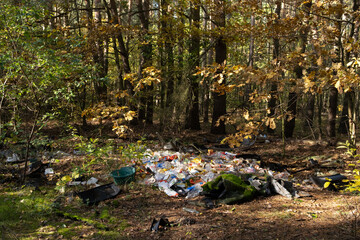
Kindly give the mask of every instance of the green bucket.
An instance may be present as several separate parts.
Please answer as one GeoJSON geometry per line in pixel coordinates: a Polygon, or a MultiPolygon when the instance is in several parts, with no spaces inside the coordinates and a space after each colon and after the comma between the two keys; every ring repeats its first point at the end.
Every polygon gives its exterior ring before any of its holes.
{"type": "Polygon", "coordinates": [[[117,185],[121,185],[129,183],[135,180],[135,173],[136,171],[134,167],[123,167],[121,168],[113,171],[109,174],[113,177],[114,181],[117,185]]]}

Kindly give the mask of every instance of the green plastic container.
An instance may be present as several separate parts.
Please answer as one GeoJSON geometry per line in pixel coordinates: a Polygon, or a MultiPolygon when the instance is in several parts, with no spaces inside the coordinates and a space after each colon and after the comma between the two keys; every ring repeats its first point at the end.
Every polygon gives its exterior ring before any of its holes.
{"type": "Polygon", "coordinates": [[[134,167],[122,167],[122,168],[112,171],[110,175],[113,177],[114,181],[117,185],[123,185],[131,182],[135,180],[135,173],[136,171],[134,167]]]}

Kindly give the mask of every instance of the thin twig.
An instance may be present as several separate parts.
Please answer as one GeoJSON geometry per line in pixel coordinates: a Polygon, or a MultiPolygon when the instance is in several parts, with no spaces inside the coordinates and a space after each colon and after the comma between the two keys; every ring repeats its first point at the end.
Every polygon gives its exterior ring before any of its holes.
{"type": "Polygon", "coordinates": [[[26,148],[25,163],[22,179],[21,183],[24,184],[25,181],[27,168],[28,164],[29,152],[30,148],[30,144],[35,132],[35,129],[36,127],[39,114],[39,111],[37,111],[35,117],[32,127],[31,131],[27,140],[26,148]]]}

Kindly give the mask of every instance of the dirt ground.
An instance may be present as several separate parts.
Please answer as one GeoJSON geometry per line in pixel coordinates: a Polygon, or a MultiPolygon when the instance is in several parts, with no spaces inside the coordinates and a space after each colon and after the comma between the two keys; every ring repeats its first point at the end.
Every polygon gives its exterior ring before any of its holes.
{"type": "MultiPolygon", "coordinates": [[[[345,149],[338,149],[323,142],[313,141],[292,140],[287,142],[284,155],[281,139],[270,139],[270,143],[259,142],[247,150],[237,149],[238,153],[255,153],[261,156],[261,160],[265,163],[274,162],[286,165],[295,180],[297,190],[306,192],[308,196],[292,199],[277,195],[266,197],[259,196],[255,200],[241,204],[231,205],[219,205],[212,209],[207,209],[200,204],[202,196],[189,200],[182,198],[172,198],[152,187],[137,183],[129,185],[114,199],[103,201],[97,206],[90,207],[83,204],[76,205],[76,211],[93,216],[97,216],[106,209],[111,216],[110,220],[100,217],[96,220],[108,226],[108,231],[117,233],[116,237],[104,234],[97,234],[100,230],[94,225],[57,216],[48,222],[60,222],[64,225],[72,225],[72,234],[63,234],[51,228],[52,234],[41,234],[42,228],[44,232],[49,231],[47,222],[43,223],[37,230],[37,238],[32,235],[23,235],[14,233],[17,239],[162,239],[360,239],[359,222],[360,215],[359,208],[359,196],[353,194],[324,190],[310,183],[304,184],[311,174],[318,170],[311,168],[307,169],[309,156],[323,156],[327,159],[337,160],[337,164],[320,170],[324,172],[331,171],[346,174],[348,170],[353,170],[348,165],[355,161],[344,153],[345,149]],[[152,222],[161,218],[167,219],[171,225],[156,232],[150,230],[152,222]],[[196,210],[196,213],[185,211],[183,207],[196,210]]],[[[68,172],[77,157],[72,155],[52,165],[55,172],[68,172]]],[[[186,140],[196,140],[204,137],[198,135],[186,140]]],[[[73,199],[64,204],[68,206],[75,205],[73,199]]]]}
{"type": "MultiPolygon", "coordinates": [[[[129,239],[360,239],[358,219],[360,215],[358,207],[359,197],[353,195],[319,189],[314,185],[310,184],[305,186],[298,185],[296,189],[306,191],[310,196],[294,199],[289,199],[279,195],[267,197],[260,197],[250,202],[234,205],[223,205],[213,209],[206,209],[197,205],[195,200],[187,200],[179,198],[169,198],[164,193],[156,191],[140,191],[131,193],[130,200],[123,196],[119,198],[122,211],[128,214],[127,218],[131,226],[126,232],[129,239]],[[148,230],[153,218],[157,219],[161,217],[167,218],[174,226],[156,233],[148,230]],[[183,207],[198,210],[198,214],[186,212],[183,207]]],[[[262,156],[263,161],[279,162],[284,164],[293,166],[292,170],[301,169],[306,165],[306,157],[325,154],[341,161],[340,168],[331,169],[341,173],[345,171],[343,167],[352,161],[343,152],[319,142],[305,141],[292,141],[286,148],[286,154],[293,158],[281,158],[281,142],[274,140],[270,145],[258,144],[246,152],[256,153],[262,156]]],[[[292,176],[305,181],[314,170],[300,171],[292,176]]]]}

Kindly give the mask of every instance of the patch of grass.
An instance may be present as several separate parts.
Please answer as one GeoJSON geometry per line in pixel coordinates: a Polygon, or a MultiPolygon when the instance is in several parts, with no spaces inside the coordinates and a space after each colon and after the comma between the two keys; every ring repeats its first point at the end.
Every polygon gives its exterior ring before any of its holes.
{"type": "Polygon", "coordinates": [[[109,219],[110,217],[109,210],[106,208],[105,210],[104,208],[100,214],[100,219],[109,219]]]}
{"type": "Polygon", "coordinates": [[[273,218],[284,219],[288,219],[294,216],[294,213],[289,212],[285,212],[280,210],[281,211],[268,212],[264,211],[258,212],[258,216],[262,218],[273,218]]]}
{"type": "Polygon", "coordinates": [[[4,230],[2,230],[2,234],[7,238],[11,239],[16,238],[20,236],[24,237],[33,232],[41,226],[41,222],[51,218],[52,211],[50,206],[51,202],[51,198],[47,196],[37,192],[32,192],[31,189],[25,188],[17,191],[9,192],[8,191],[0,193],[0,228],[4,230]]]}
{"type": "Polygon", "coordinates": [[[64,228],[59,228],[57,231],[59,234],[63,236],[67,239],[74,237],[78,235],[76,231],[77,230],[72,227],[62,227],[64,228]]]}
{"type": "Polygon", "coordinates": [[[295,214],[288,212],[284,212],[286,213],[280,213],[278,216],[279,218],[284,219],[288,219],[293,217],[294,215],[295,214]]]}
{"type": "Polygon", "coordinates": [[[120,232],[116,231],[98,231],[93,235],[93,239],[102,239],[115,240],[124,239],[128,239],[128,237],[122,235],[120,232]]]}

